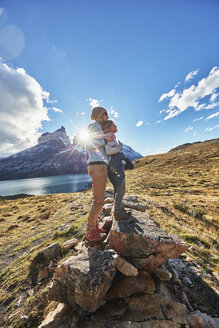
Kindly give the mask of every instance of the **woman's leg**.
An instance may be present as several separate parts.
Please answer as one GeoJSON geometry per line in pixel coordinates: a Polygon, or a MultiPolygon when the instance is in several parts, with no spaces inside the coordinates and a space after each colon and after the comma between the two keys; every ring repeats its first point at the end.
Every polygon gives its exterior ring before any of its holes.
{"type": "Polygon", "coordinates": [[[107,176],[107,165],[103,164],[98,164],[100,165],[88,165],[88,172],[92,179],[93,198],[93,202],[88,218],[87,230],[86,231],[87,233],[95,228],[101,210],[104,204],[105,192],[107,176]]]}

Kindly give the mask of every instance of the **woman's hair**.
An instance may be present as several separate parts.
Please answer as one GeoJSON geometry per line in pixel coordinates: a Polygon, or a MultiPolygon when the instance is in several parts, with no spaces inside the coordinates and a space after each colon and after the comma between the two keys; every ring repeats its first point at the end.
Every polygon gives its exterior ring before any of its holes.
{"type": "Polygon", "coordinates": [[[101,123],[102,130],[105,132],[108,132],[109,131],[112,124],[114,124],[114,121],[112,120],[108,120],[106,121],[101,123]]]}
{"type": "Polygon", "coordinates": [[[94,107],[92,110],[91,116],[91,120],[99,122],[102,122],[103,121],[102,117],[104,113],[105,114],[107,115],[107,110],[105,108],[101,107],[94,107]]]}

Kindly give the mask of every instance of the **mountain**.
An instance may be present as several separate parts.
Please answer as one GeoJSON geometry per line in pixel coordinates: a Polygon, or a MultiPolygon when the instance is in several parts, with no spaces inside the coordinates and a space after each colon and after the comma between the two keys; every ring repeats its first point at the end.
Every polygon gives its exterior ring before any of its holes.
{"type": "Polygon", "coordinates": [[[139,159],[143,157],[140,153],[134,151],[131,147],[127,145],[123,145],[123,152],[127,158],[128,158],[132,161],[137,160],[135,159],[139,159]]]}
{"type": "MultiPolygon", "coordinates": [[[[38,140],[38,144],[32,147],[10,156],[2,158],[0,158],[0,180],[4,180],[26,178],[30,178],[44,176],[49,176],[67,174],[87,173],[86,157],[83,153],[75,149],[66,133],[64,126],[52,133],[46,132],[41,135],[38,140]]],[[[135,152],[131,147],[124,145],[124,153],[131,161],[142,157],[140,153],[135,152]]]]}

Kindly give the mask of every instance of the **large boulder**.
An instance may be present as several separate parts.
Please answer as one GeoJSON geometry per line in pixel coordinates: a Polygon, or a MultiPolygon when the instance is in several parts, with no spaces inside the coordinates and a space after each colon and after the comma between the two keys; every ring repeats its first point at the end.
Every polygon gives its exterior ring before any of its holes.
{"type": "Polygon", "coordinates": [[[44,277],[44,278],[48,276],[48,272],[47,267],[49,264],[51,260],[56,259],[60,257],[62,252],[61,247],[59,243],[55,243],[39,251],[35,257],[34,257],[30,266],[30,270],[29,275],[31,278],[32,284],[34,285],[44,277]]]}
{"type": "Polygon", "coordinates": [[[147,257],[155,254],[159,254],[166,259],[171,258],[175,258],[179,257],[182,253],[186,251],[188,247],[186,243],[177,235],[169,235],[161,229],[153,222],[148,214],[143,214],[133,210],[133,214],[130,218],[120,222],[115,222],[112,228],[109,236],[109,240],[111,248],[115,250],[119,254],[123,256],[132,257],[147,257]]]}
{"type": "Polygon", "coordinates": [[[49,291],[49,299],[68,304],[73,308],[77,308],[78,306],[83,310],[89,312],[94,312],[106,302],[104,298],[111,285],[116,273],[116,267],[115,269],[117,255],[113,250],[107,250],[103,251],[93,248],[85,248],[76,256],[72,256],[56,268],[52,285],[49,291]]]}

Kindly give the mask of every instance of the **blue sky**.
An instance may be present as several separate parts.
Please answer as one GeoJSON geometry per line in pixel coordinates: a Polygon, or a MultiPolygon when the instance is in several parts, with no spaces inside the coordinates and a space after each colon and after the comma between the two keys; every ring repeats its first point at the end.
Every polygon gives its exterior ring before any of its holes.
{"type": "Polygon", "coordinates": [[[118,139],[145,155],[164,152],[179,144],[216,138],[219,136],[219,18],[219,1],[214,0],[63,0],[0,0],[0,110],[1,138],[0,155],[8,155],[36,144],[38,136],[45,131],[52,132],[63,125],[71,138],[78,129],[89,124],[92,105],[99,104],[107,109],[118,126],[118,139]]]}

